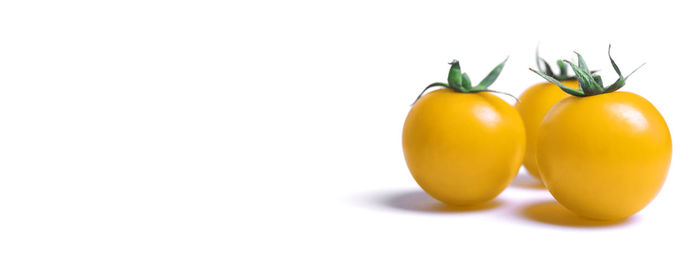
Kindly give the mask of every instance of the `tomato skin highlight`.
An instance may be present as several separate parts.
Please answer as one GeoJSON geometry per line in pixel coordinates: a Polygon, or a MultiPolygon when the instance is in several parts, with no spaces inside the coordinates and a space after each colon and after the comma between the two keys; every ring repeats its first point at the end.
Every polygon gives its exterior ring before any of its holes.
{"type": "Polygon", "coordinates": [[[664,183],[671,160],[672,148],[671,136],[665,120],[653,105],[641,96],[627,92],[614,92],[586,97],[568,97],[552,107],[541,123],[537,141],[537,158],[542,180],[555,199],[567,208],[584,217],[601,220],[619,220],[635,214],[646,206],[656,195],[664,183]]]}
{"type": "Polygon", "coordinates": [[[405,121],[403,131],[403,149],[407,165],[413,177],[423,190],[436,199],[451,205],[472,205],[493,199],[507,187],[515,176],[522,162],[525,150],[525,131],[520,117],[513,107],[501,99],[487,92],[465,93],[458,93],[448,89],[439,89],[425,95],[412,107],[405,121]]]}
{"type": "MultiPolygon", "coordinates": [[[[537,164],[536,149],[537,135],[540,124],[551,107],[561,100],[570,96],[564,92],[556,85],[552,83],[545,82],[534,85],[525,90],[520,96],[515,106],[521,117],[525,126],[527,143],[525,155],[523,163],[528,172],[534,177],[541,181],[539,170],[537,164]]],[[[578,88],[578,82],[575,80],[560,81],[565,85],[572,88],[578,88]]]]}

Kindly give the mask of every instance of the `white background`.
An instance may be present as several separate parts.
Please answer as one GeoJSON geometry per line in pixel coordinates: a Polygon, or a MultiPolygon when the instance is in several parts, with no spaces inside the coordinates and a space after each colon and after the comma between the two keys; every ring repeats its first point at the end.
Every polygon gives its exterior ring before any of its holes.
{"type": "Polygon", "coordinates": [[[567,6],[562,2],[432,1],[422,4],[406,1],[297,1],[5,1],[0,4],[0,253],[470,253],[506,252],[541,253],[661,251],[698,252],[698,153],[698,66],[697,7],[679,1],[614,3],[583,1],[567,6]],[[546,190],[532,188],[532,179],[523,174],[494,202],[470,211],[446,208],[424,195],[414,182],[405,166],[401,149],[401,128],[410,103],[427,83],[446,80],[449,60],[457,59],[476,82],[507,55],[511,57],[493,88],[517,95],[541,79],[526,69],[534,66],[534,48],[539,42],[544,58],[572,57],[572,49],[584,54],[592,69],[600,69],[607,84],[616,78],[605,53],[609,42],[624,74],[644,62],[648,64],[632,76],[624,89],[640,94],[653,103],[667,120],[674,142],[673,160],[667,182],[657,198],[645,209],[625,222],[607,226],[580,220],[556,204],[546,190]]]}

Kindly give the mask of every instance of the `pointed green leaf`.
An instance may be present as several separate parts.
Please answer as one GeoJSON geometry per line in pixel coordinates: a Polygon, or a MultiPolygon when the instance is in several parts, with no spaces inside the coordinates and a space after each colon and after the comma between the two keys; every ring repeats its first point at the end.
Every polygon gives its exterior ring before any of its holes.
{"type": "Polygon", "coordinates": [[[448,84],[440,83],[441,82],[437,82],[429,85],[422,91],[416,99],[411,105],[412,106],[420,99],[427,90],[433,87],[441,86],[446,87],[448,87],[448,84]]]}
{"type": "Polygon", "coordinates": [[[450,63],[451,67],[448,76],[448,81],[449,87],[455,90],[462,90],[462,78],[461,69],[459,63],[459,61],[455,60],[454,60],[450,63]]]}
{"type": "Polygon", "coordinates": [[[551,67],[548,62],[539,56],[539,44],[536,48],[536,63],[537,67],[540,72],[543,72],[548,75],[553,76],[554,74],[551,67]],[[543,65],[544,67],[544,68],[542,67],[543,65]]]}
{"type": "Polygon", "coordinates": [[[571,95],[581,97],[585,96],[585,95],[582,91],[570,88],[564,85],[556,79],[553,77],[546,75],[531,68],[528,70],[530,70],[537,74],[546,80],[557,85],[558,86],[565,92],[571,95]]]}
{"type": "Polygon", "coordinates": [[[508,58],[505,59],[505,60],[498,65],[475,87],[475,90],[484,90],[490,86],[492,84],[493,84],[500,74],[508,58]]]}
{"type": "Polygon", "coordinates": [[[594,74],[593,76],[592,74],[593,79],[598,85],[603,86],[602,81],[602,79],[600,75],[598,75],[594,74]]]}
{"type": "Polygon", "coordinates": [[[612,84],[606,88],[605,88],[604,92],[606,93],[613,92],[619,89],[623,86],[625,85],[625,79],[621,77],[616,80],[615,83],[612,84]]]}
{"type": "Polygon", "coordinates": [[[568,78],[568,69],[565,63],[561,60],[557,60],[557,64],[559,68],[560,72],[558,79],[560,80],[564,80],[568,78]]]}
{"type": "MultiPolygon", "coordinates": [[[[554,76],[554,74],[553,70],[550,65],[546,60],[542,59],[541,60],[541,61],[545,67],[544,73],[551,76],[554,76]]],[[[539,70],[542,71],[542,69],[539,70]]]]}
{"type": "Polygon", "coordinates": [[[612,84],[606,88],[605,87],[605,92],[613,92],[619,89],[626,84],[626,79],[639,69],[647,63],[642,64],[638,67],[629,74],[626,77],[622,75],[620,70],[618,66],[613,59],[611,55],[611,44],[609,44],[608,53],[609,58],[614,69],[617,74],[618,74],[619,78],[612,84]]]}
{"type": "Polygon", "coordinates": [[[471,88],[471,83],[470,79],[467,74],[468,73],[462,73],[462,86],[464,89],[465,90],[470,90],[471,88]]]}
{"type": "Polygon", "coordinates": [[[613,67],[615,71],[618,75],[620,78],[624,78],[623,77],[619,68],[613,59],[610,52],[611,46],[611,44],[609,44],[609,47],[608,52],[609,58],[613,67]]]}
{"type": "Polygon", "coordinates": [[[613,92],[619,89],[626,84],[626,81],[628,78],[630,76],[639,69],[647,63],[644,63],[638,67],[625,77],[621,77],[612,84],[606,88],[605,87],[605,92],[607,93],[609,92],[613,92]]]}
{"type": "Polygon", "coordinates": [[[577,66],[568,60],[563,60],[572,67],[577,77],[579,85],[584,93],[587,95],[592,95],[599,94],[603,92],[603,87],[598,84],[595,81],[588,72],[585,72],[577,66]]]}
{"type": "Polygon", "coordinates": [[[647,64],[645,63],[644,63],[638,67],[626,76],[624,79],[627,80],[629,77],[630,76],[634,73],[639,69],[645,65],[647,64]]]}
{"type": "Polygon", "coordinates": [[[590,73],[589,69],[583,58],[578,52],[574,51],[578,58],[578,67],[583,71],[587,73],[590,73]]]}

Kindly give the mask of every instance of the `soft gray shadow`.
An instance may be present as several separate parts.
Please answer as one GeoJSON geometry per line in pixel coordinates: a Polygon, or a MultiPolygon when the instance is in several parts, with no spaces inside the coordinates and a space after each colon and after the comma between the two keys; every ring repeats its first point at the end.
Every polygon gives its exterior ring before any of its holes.
{"type": "Polygon", "coordinates": [[[412,191],[406,191],[393,193],[382,197],[378,200],[379,204],[390,208],[408,211],[432,213],[450,213],[473,212],[492,209],[502,205],[502,202],[496,199],[480,204],[468,206],[451,206],[436,200],[421,190],[416,190],[412,191]]]}
{"type": "Polygon", "coordinates": [[[518,213],[525,218],[531,220],[541,223],[560,226],[573,227],[605,227],[620,226],[629,224],[635,220],[632,217],[617,221],[603,221],[588,219],[577,215],[567,209],[555,201],[548,200],[531,204],[524,207],[518,213]]]}
{"type": "Polygon", "coordinates": [[[524,172],[526,173],[519,173],[512,182],[511,186],[519,188],[527,189],[542,190],[546,190],[545,186],[540,181],[529,174],[530,173],[524,172]]]}

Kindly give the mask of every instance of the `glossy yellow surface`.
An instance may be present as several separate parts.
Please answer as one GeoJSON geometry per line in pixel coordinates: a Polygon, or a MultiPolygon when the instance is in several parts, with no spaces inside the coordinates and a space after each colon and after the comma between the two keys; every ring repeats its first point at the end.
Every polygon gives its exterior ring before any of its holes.
{"type": "MultiPolygon", "coordinates": [[[[540,180],[539,168],[538,170],[536,155],[536,145],[538,129],[542,120],[551,107],[558,102],[563,99],[570,96],[564,92],[556,85],[552,83],[540,83],[530,87],[521,94],[518,102],[515,106],[519,113],[523,121],[526,131],[526,138],[527,142],[525,155],[523,163],[525,167],[531,175],[540,180]]],[[[562,81],[562,84],[578,90],[578,82],[575,80],[562,81]]]]}
{"type": "Polygon", "coordinates": [[[539,168],[544,183],[552,194],[563,206],[584,217],[602,220],[616,220],[631,216],[646,206],[656,195],[664,183],[671,160],[672,144],[669,130],[663,118],[652,104],[640,96],[627,92],[616,92],[586,97],[569,97],[553,106],[542,122],[538,136],[537,155],[539,168]]]}
{"type": "Polygon", "coordinates": [[[404,123],[403,136],[403,148],[407,165],[416,182],[430,195],[438,200],[451,205],[472,205],[493,199],[505,189],[514,178],[523,159],[525,148],[525,131],[521,120],[516,110],[503,100],[487,92],[471,93],[458,93],[448,89],[440,89],[423,96],[411,109],[404,123]]]}

